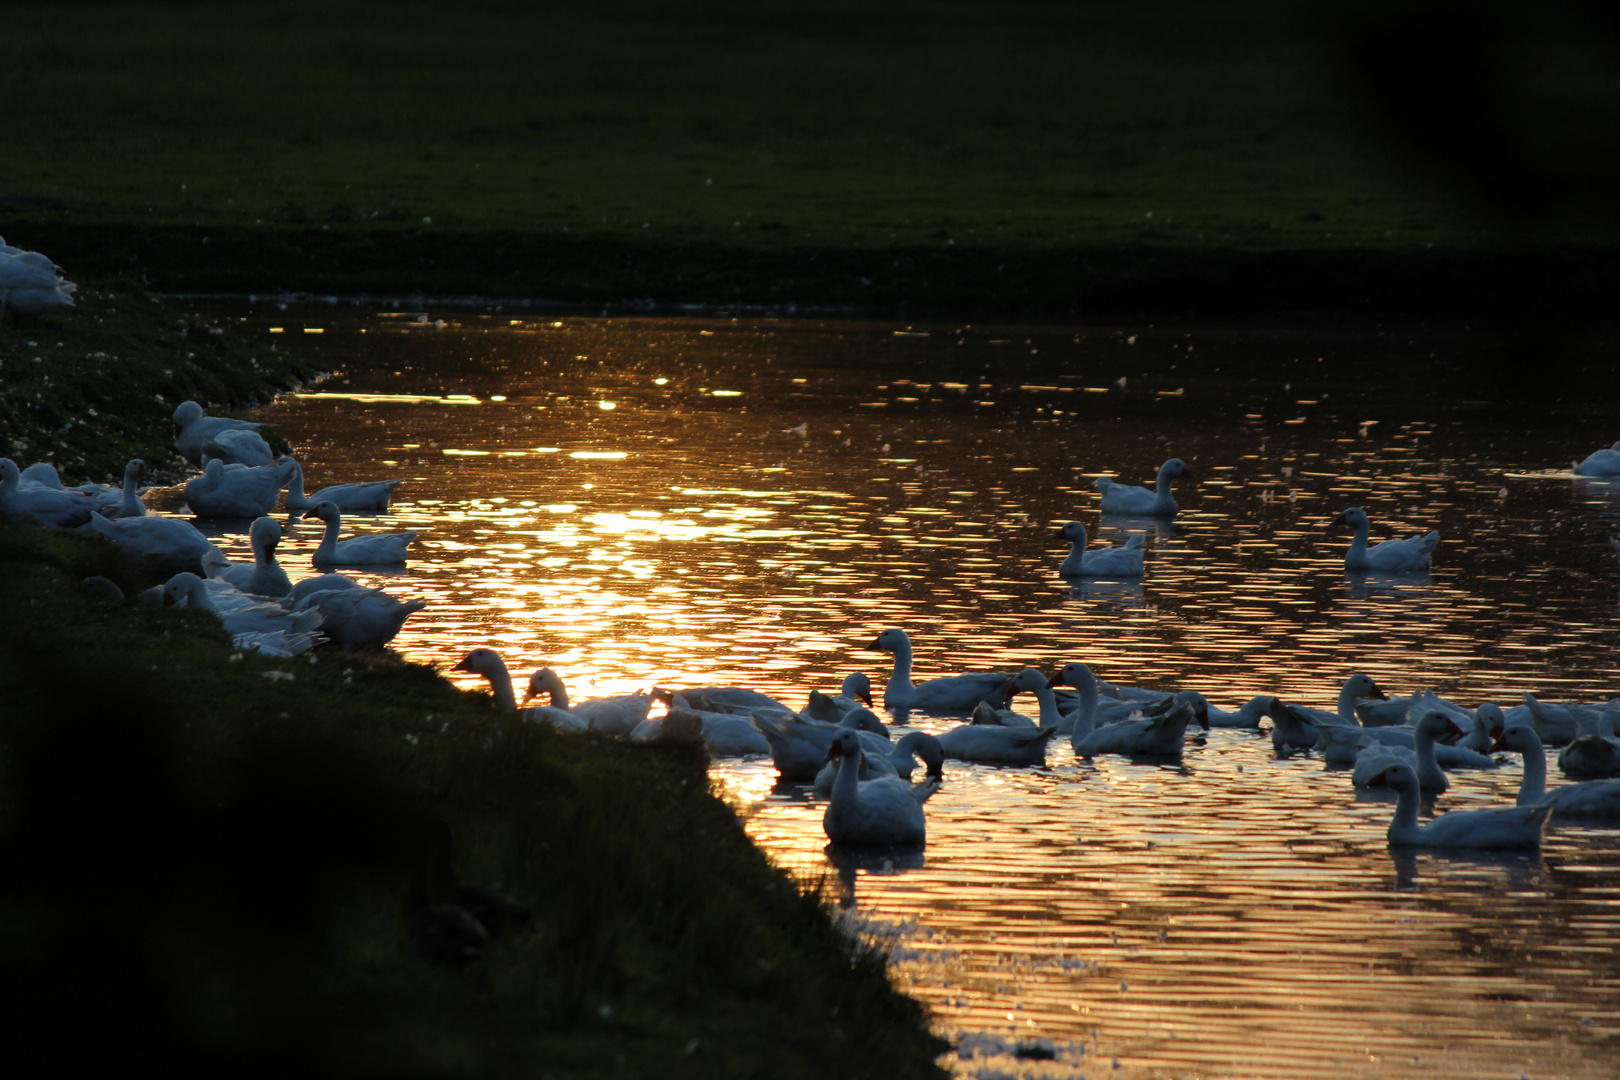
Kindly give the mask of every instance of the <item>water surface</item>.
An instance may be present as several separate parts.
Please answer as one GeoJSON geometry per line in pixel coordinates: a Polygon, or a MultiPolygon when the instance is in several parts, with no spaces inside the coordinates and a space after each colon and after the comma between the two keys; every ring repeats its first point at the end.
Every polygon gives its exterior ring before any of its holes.
{"type": "MultiPolygon", "coordinates": [[[[1620,531],[1620,485],[1572,479],[1568,462],[1619,437],[1613,402],[1551,403],[1563,422],[1525,429],[1511,384],[1493,392],[1472,373],[1501,366],[1503,346],[1473,333],[1216,331],[848,323],[778,319],[341,315],[292,311],[270,321],[338,374],[263,411],[300,450],[310,485],[405,475],[391,516],[351,521],[352,529],[419,529],[409,569],[374,581],[431,601],[394,643],[407,658],[449,666],[475,645],[497,647],[517,673],[551,665],[581,697],[658,685],[747,684],[795,703],[858,668],[880,677],[886,657],[858,648],[887,625],[911,632],[920,675],[1084,661],[1115,681],[1199,689],[1228,709],[1262,691],[1327,706],[1350,670],[1365,670],[1393,694],[1430,686],[1465,703],[1620,694],[1620,568],[1607,539],[1620,531]],[[1369,512],[1376,540],[1438,528],[1444,537],[1431,574],[1346,576],[1332,515],[1352,504],[1369,512]],[[1057,577],[1056,526],[1077,517],[1102,544],[1143,531],[1151,548],[1145,580],[1074,585],[1057,577]],[[1095,476],[1145,484],[1168,456],[1186,458],[1200,479],[1179,485],[1176,523],[1097,517],[1095,476]]],[[[826,851],[819,804],[761,760],[717,763],[714,780],[776,862],[840,895],[854,924],[890,946],[900,982],[931,1006],[963,1076],[1612,1076],[1620,1045],[1620,830],[1558,826],[1538,858],[1392,857],[1383,840],[1391,805],[1355,797],[1347,776],[1310,757],[1274,761],[1268,738],[1223,730],[1189,744],[1183,768],[1078,760],[1061,745],[1042,770],[955,766],[931,803],[926,852],[847,859],[826,851]]],[[[1458,773],[1440,809],[1508,802],[1520,775],[1512,762],[1493,773],[1458,773]]],[[[318,533],[299,526],[282,560],[301,575],[318,533]]]]}

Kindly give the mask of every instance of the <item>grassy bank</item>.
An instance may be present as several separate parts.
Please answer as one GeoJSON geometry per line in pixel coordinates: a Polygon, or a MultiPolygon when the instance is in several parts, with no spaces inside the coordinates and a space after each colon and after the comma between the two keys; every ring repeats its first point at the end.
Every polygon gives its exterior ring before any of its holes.
{"type": "Polygon", "coordinates": [[[692,749],[570,737],[494,715],[486,697],[461,693],[426,669],[332,654],[281,662],[235,653],[211,616],[100,598],[78,584],[90,572],[141,584],[108,548],[81,536],[0,527],[0,692],[6,697],[0,759],[0,847],[11,871],[0,886],[0,949],[12,1016],[11,1059],[100,1064],[150,1057],[237,1074],[532,1076],[930,1076],[937,1045],[924,1032],[919,1007],[890,989],[881,960],[849,946],[818,906],[752,848],[732,812],[709,794],[703,757],[692,749]],[[438,823],[454,836],[454,873],[534,908],[533,926],[491,943],[484,958],[459,972],[429,966],[411,950],[401,929],[401,906],[438,823]]]}
{"type": "Polygon", "coordinates": [[[1541,17],[1486,4],[1451,26],[1424,4],[1398,9],[1253,1],[1239,5],[904,2],[877,6],[816,0],[671,6],[632,0],[600,5],[288,3],[71,3],[15,13],[0,48],[8,161],[0,186],[0,231],[90,276],[134,272],[162,291],[411,291],[586,300],[843,304],[1061,313],[1478,312],[1555,297],[1572,313],[1608,313],[1618,220],[1600,182],[1617,147],[1607,23],[1586,25],[1581,7],[1541,17]]]}

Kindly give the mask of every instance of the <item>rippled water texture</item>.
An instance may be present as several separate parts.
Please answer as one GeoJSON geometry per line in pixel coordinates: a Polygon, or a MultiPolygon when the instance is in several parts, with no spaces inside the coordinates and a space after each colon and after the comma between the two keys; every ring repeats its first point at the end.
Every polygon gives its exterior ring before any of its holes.
{"type": "MultiPolygon", "coordinates": [[[[648,686],[741,683],[799,702],[857,667],[879,675],[885,657],[857,648],[886,625],[911,631],[920,675],[1084,660],[1115,681],[1196,688],[1230,709],[1260,691],[1329,706],[1348,671],[1362,668],[1393,694],[1430,686],[1465,702],[1607,697],[1619,692],[1620,567],[1606,538],[1620,532],[1620,485],[1573,480],[1569,461],[1620,437],[1618,422],[1523,430],[1508,381],[1492,390],[1493,346],[1465,335],[1223,333],[853,324],[782,320],[462,317],[451,322],[287,312],[275,320],[340,374],[263,412],[300,449],[311,485],[405,475],[393,515],[350,527],[420,529],[410,565],[387,588],[431,600],[395,643],[408,658],[449,665],[476,644],[498,647],[520,674],[549,664],[583,697],[648,686]],[[1375,540],[1437,528],[1445,535],[1430,575],[1347,577],[1331,515],[1352,504],[1370,513],[1375,540]],[[1054,527],[1074,517],[1105,544],[1144,530],[1151,548],[1145,582],[1073,587],[1058,578],[1054,527]],[[1176,487],[1184,511],[1173,526],[1097,517],[1096,475],[1145,484],[1167,456],[1186,458],[1200,479],[1176,487]]],[[[769,761],[719,763],[715,778],[773,859],[842,895],[855,918],[892,947],[898,976],[962,1046],[950,1064],[965,1076],[1613,1077],[1620,1045],[1620,831],[1558,826],[1537,859],[1392,858],[1384,839],[1390,804],[1355,799],[1348,777],[1309,757],[1276,762],[1264,737],[1221,730],[1188,747],[1183,771],[1052,752],[1046,769],[955,768],[930,804],[926,855],[830,861],[815,801],[776,783],[769,761]]],[[[1442,809],[1509,801],[1520,773],[1512,763],[1493,774],[1459,773],[1442,809]]],[[[317,533],[304,526],[282,551],[300,575],[317,533]]]]}

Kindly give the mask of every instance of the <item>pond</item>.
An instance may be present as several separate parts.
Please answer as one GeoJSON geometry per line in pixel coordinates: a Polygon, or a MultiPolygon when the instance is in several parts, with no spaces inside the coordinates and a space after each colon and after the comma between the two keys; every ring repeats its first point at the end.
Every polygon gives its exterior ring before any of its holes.
{"type": "MultiPolygon", "coordinates": [[[[1620,532],[1620,484],[1575,480],[1569,462],[1620,437],[1612,401],[1550,404],[1566,421],[1525,426],[1504,345],[1483,333],[1392,328],[1343,331],[892,324],[769,317],[602,317],[288,309],[267,320],[335,374],[262,410],[299,450],[311,485],[405,476],[390,516],[349,520],[352,530],[419,529],[408,570],[365,578],[431,602],[394,642],[406,658],[449,666],[476,645],[496,647],[519,674],[551,665],[579,698],[660,685],[744,684],[798,703],[860,669],[880,683],[888,657],[860,647],[889,625],[911,633],[919,675],[1083,661],[1114,682],[1197,689],[1228,709],[1262,692],[1329,708],[1348,673],[1365,670],[1393,695],[1429,687],[1465,703],[1608,698],[1620,690],[1620,567],[1607,538],[1620,532]],[[1375,540],[1438,529],[1444,537],[1429,574],[1347,576],[1334,514],[1354,504],[1369,512],[1375,540]],[[1057,526],[1073,518],[1106,545],[1140,531],[1149,547],[1145,579],[1077,586],[1058,577],[1057,526]],[[1172,455],[1192,464],[1174,524],[1098,517],[1096,476],[1143,484],[1172,455]]],[[[853,925],[890,949],[898,982],[931,1006],[960,1076],[1610,1077],[1620,1049],[1620,829],[1556,823],[1540,857],[1392,856],[1384,837],[1392,808],[1308,754],[1277,761],[1264,734],[1220,730],[1189,740],[1182,767],[1078,759],[1059,741],[1042,769],[948,765],[923,853],[846,859],[827,852],[819,802],[760,759],[716,762],[714,781],[773,860],[840,898],[853,925]]],[[[1506,759],[1497,771],[1457,772],[1440,809],[1510,803],[1522,770],[1506,759]]],[[[292,529],[282,561],[300,576],[319,533],[292,529]]],[[[956,721],[912,717],[934,732],[956,721]]]]}

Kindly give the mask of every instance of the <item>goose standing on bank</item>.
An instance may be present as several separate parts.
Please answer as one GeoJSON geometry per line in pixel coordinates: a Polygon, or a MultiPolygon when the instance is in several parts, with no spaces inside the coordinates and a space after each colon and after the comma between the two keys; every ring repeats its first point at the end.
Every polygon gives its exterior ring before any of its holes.
{"type": "Polygon", "coordinates": [[[1141,533],[1132,533],[1123,546],[1087,550],[1088,538],[1087,531],[1081,522],[1069,521],[1055,535],[1055,539],[1069,541],[1071,550],[1059,568],[1059,573],[1066,577],[1100,577],[1117,578],[1140,577],[1144,572],[1145,550],[1141,533]]]}
{"type": "Polygon", "coordinates": [[[983,699],[999,709],[1008,703],[1010,672],[977,672],[936,678],[914,685],[911,678],[913,655],[911,642],[903,630],[892,628],[881,632],[874,641],[861,648],[893,653],[894,665],[886,683],[883,703],[890,711],[913,710],[924,712],[969,712],[983,699]]]}
{"type": "Polygon", "coordinates": [[[1370,522],[1365,512],[1357,507],[1350,507],[1338,514],[1329,525],[1344,523],[1353,529],[1353,538],[1345,559],[1346,571],[1414,572],[1427,569],[1430,565],[1430,558],[1440,541],[1439,531],[1431,531],[1426,535],[1386,541],[1369,548],[1370,522]]]}
{"type": "Polygon", "coordinates": [[[305,519],[318,518],[326,525],[323,537],[312,556],[314,566],[343,565],[392,565],[405,563],[408,548],[418,535],[416,531],[403,531],[363,535],[340,541],[338,537],[341,529],[341,512],[335,504],[323,501],[303,515],[305,519]]]}
{"type": "Polygon", "coordinates": [[[860,757],[864,752],[857,734],[849,729],[838,732],[828,748],[828,759],[838,764],[838,771],[823,821],[825,834],[835,844],[876,845],[924,844],[926,839],[926,823],[923,804],[938,789],[939,781],[931,778],[915,788],[893,775],[865,781],[860,780],[860,757]]]}
{"type": "Polygon", "coordinates": [[[421,598],[401,601],[380,589],[359,587],[318,590],[305,595],[293,604],[293,610],[318,610],[323,617],[322,630],[334,646],[354,650],[380,648],[388,644],[401,630],[404,622],[410,615],[426,607],[429,601],[421,598]]]}
{"type": "Polygon", "coordinates": [[[469,652],[452,670],[464,671],[483,676],[489,682],[497,710],[503,713],[518,715],[531,722],[547,724],[565,731],[583,731],[588,726],[581,720],[576,724],[568,719],[571,714],[544,706],[519,710],[510,673],[503,659],[495,650],[483,646],[469,652]]]}
{"type": "Polygon", "coordinates": [[[1427,826],[1418,823],[1420,789],[1417,775],[1411,764],[1397,763],[1388,767],[1382,782],[1398,792],[1398,803],[1387,834],[1391,846],[1519,850],[1540,848],[1546,823],[1553,810],[1550,806],[1488,808],[1452,811],[1436,817],[1427,826]]]}
{"type": "Polygon", "coordinates": [[[108,538],[149,574],[166,579],[183,571],[206,576],[205,560],[216,557],[223,560],[223,553],[188,522],[158,515],[110,520],[99,514],[92,514],[89,523],[93,530],[108,538]]]}
{"type": "Polygon", "coordinates": [[[1573,466],[1573,471],[1578,475],[1596,477],[1607,477],[1620,476],[1620,442],[1615,442],[1612,447],[1595,451],[1582,461],[1573,466]]]}
{"type": "Polygon", "coordinates": [[[1195,478],[1193,471],[1178,457],[1167,461],[1160,467],[1154,490],[1139,486],[1122,485],[1107,477],[1098,477],[1093,484],[1101,493],[1101,511],[1106,514],[1160,517],[1174,517],[1179,511],[1171,493],[1171,482],[1179,478],[1195,478]]]}
{"type": "Polygon", "coordinates": [[[344,513],[385,513],[389,508],[392,492],[405,478],[379,481],[346,483],[325,487],[308,496],[304,493],[304,477],[301,465],[296,459],[289,458],[291,472],[283,505],[290,512],[311,510],[321,501],[331,501],[344,513]]]}
{"type": "Polygon", "coordinates": [[[221,417],[207,417],[197,402],[188,400],[180,404],[173,415],[174,429],[174,445],[188,462],[200,467],[203,463],[203,452],[205,445],[225,430],[242,429],[254,431],[266,425],[262,423],[245,421],[221,417]]]}

